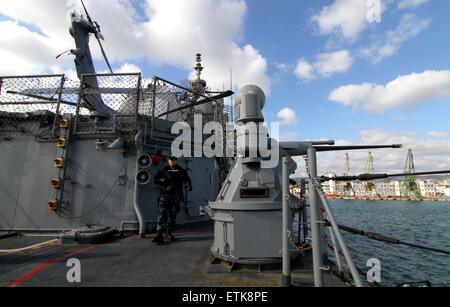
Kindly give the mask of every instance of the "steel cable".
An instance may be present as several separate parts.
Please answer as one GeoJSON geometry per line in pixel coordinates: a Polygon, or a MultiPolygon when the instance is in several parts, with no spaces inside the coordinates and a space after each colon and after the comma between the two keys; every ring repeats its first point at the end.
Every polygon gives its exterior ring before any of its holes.
{"type": "MultiPolygon", "coordinates": [[[[345,232],[366,237],[372,240],[386,243],[399,245],[403,245],[429,251],[450,255],[450,251],[442,249],[434,248],[417,244],[412,243],[404,242],[398,239],[387,236],[377,233],[372,232],[368,232],[355,228],[342,225],[338,225],[340,229],[345,232]]],[[[331,226],[327,220],[327,227],[331,226]]]]}

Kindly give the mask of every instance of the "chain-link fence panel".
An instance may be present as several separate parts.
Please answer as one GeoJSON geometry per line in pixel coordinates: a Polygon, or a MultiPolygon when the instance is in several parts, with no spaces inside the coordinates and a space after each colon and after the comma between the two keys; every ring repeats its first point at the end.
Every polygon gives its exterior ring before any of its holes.
{"type": "Polygon", "coordinates": [[[57,115],[60,114],[62,102],[62,93],[65,79],[63,75],[38,75],[34,76],[24,76],[0,77],[0,134],[11,136],[18,134],[28,134],[37,137],[42,137],[52,132],[57,120],[57,115]]]}
{"type": "Polygon", "coordinates": [[[61,104],[59,110],[59,115],[61,116],[65,114],[76,114],[77,104],[79,100],[79,94],[80,80],[72,80],[67,78],[65,79],[61,98],[61,104]]]}
{"type": "Polygon", "coordinates": [[[198,93],[193,89],[178,85],[156,77],[151,84],[150,82],[147,88],[148,98],[151,102],[150,107],[150,114],[156,117],[174,122],[186,122],[193,126],[194,118],[195,114],[202,114],[204,123],[214,121],[224,124],[230,120],[231,112],[231,107],[226,106],[223,99],[214,99],[214,94],[221,94],[218,92],[212,92],[198,93]]]}
{"type": "Polygon", "coordinates": [[[103,134],[116,134],[131,135],[136,132],[139,107],[139,103],[142,95],[141,82],[141,74],[97,74],[95,75],[83,75],[80,86],[77,107],[74,133],[78,135],[103,134]],[[105,117],[99,121],[91,119],[93,114],[100,117],[105,117]]]}
{"type": "Polygon", "coordinates": [[[207,92],[200,94],[188,86],[181,86],[157,77],[148,81],[143,81],[140,74],[133,74],[106,74],[84,75],[81,81],[66,79],[64,75],[0,77],[0,132],[7,133],[28,133],[36,136],[55,128],[58,120],[63,114],[75,114],[75,125],[74,134],[80,135],[117,134],[133,136],[137,129],[139,117],[158,118],[172,122],[186,122],[193,126],[195,114],[203,115],[203,123],[214,121],[220,123],[224,126],[232,117],[232,105],[225,104],[223,99],[213,99],[222,92],[207,92]],[[102,119],[95,121],[95,116],[102,119]]]}

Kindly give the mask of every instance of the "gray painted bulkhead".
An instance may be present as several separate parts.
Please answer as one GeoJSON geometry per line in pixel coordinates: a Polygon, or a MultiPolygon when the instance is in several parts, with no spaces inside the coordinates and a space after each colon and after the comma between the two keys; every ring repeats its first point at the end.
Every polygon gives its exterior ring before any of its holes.
{"type": "MultiPolygon", "coordinates": [[[[57,154],[56,141],[39,141],[34,136],[22,134],[6,138],[0,138],[0,229],[5,230],[19,229],[40,230],[61,230],[72,229],[87,225],[108,226],[119,229],[126,221],[126,230],[138,229],[135,211],[133,207],[136,165],[136,153],[130,153],[126,159],[121,150],[96,149],[97,138],[72,138],[70,143],[63,200],[63,210],[57,213],[49,211],[47,203],[54,197],[55,191],[50,184],[55,172],[53,162],[57,154]],[[116,183],[118,176],[125,174],[126,167],[126,179],[116,183]]],[[[180,159],[180,165],[187,169],[193,183],[193,191],[187,194],[188,215],[184,209],[179,216],[178,223],[182,224],[203,221],[210,218],[200,213],[201,208],[216,198],[220,185],[217,165],[215,159],[200,158],[180,159]]],[[[141,187],[140,205],[149,228],[156,222],[159,188],[152,183],[141,187]]],[[[162,166],[152,166],[149,170],[152,175],[156,174],[162,166]]],[[[150,149],[144,153],[155,154],[150,149]]]]}

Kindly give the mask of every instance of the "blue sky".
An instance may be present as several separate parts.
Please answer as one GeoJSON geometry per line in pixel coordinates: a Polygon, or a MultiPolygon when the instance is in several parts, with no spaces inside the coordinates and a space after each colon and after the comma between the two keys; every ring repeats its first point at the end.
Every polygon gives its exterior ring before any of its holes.
{"type": "MultiPolygon", "coordinates": [[[[431,2],[416,10],[417,15],[432,19],[430,27],[404,44],[397,54],[378,64],[373,64],[363,59],[358,59],[353,66],[346,74],[336,75],[331,78],[309,82],[300,82],[292,72],[283,74],[279,81],[273,83],[273,91],[266,112],[266,117],[273,120],[280,104],[290,107],[298,112],[299,124],[293,127],[285,127],[284,130],[298,131],[302,138],[315,138],[358,139],[360,129],[383,128],[389,130],[411,130],[425,134],[432,130],[450,131],[450,105],[448,97],[437,102],[409,109],[394,110],[381,114],[369,114],[363,111],[355,111],[328,101],[328,95],[333,89],[343,84],[367,82],[385,84],[400,75],[429,70],[442,70],[450,68],[450,43],[448,39],[450,24],[448,13],[450,9],[450,2],[437,0],[431,2]]],[[[317,54],[328,51],[326,45],[328,38],[316,34],[309,19],[324,6],[329,5],[332,1],[283,1],[282,5],[276,1],[266,1],[250,0],[245,38],[267,57],[271,63],[284,63],[293,64],[299,57],[312,58],[317,54]]],[[[383,15],[382,22],[363,35],[360,40],[352,44],[344,43],[338,49],[345,47],[355,50],[370,44],[371,37],[395,27],[400,17],[400,12],[392,12],[383,15]]],[[[278,68],[271,66],[271,73],[276,74],[278,68]]]]}
{"type": "MultiPolygon", "coordinates": [[[[93,16],[101,23],[106,39],[105,46],[116,70],[126,63],[128,68],[140,69],[146,77],[158,76],[175,81],[185,80],[192,71],[195,52],[203,52],[205,60],[205,76],[215,87],[229,86],[229,68],[233,67],[235,84],[257,83],[269,94],[264,112],[267,122],[282,121],[281,138],[291,140],[318,139],[335,139],[343,143],[402,143],[416,151],[418,168],[450,168],[450,65],[449,18],[450,2],[446,0],[381,0],[381,22],[371,23],[365,19],[370,8],[365,4],[374,0],[327,0],[309,1],[287,0],[194,0],[189,2],[177,0],[96,0],[85,0],[93,16]]],[[[65,16],[73,3],[77,9],[78,1],[40,0],[3,0],[0,4],[0,29],[9,34],[0,39],[0,74],[61,72],[72,73],[74,68],[70,56],[56,63],[53,55],[72,47],[65,16]],[[27,43],[33,43],[32,48],[25,48],[27,43]]],[[[378,167],[401,169],[406,155],[404,150],[394,156],[382,151],[378,157],[390,157],[378,167]]],[[[341,155],[329,155],[322,171],[339,171],[333,165],[333,159],[342,159],[341,155]]],[[[93,47],[97,70],[103,72],[106,68],[94,43],[93,47]]],[[[367,153],[353,155],[355,163],[363,164],[367,153]]]]}
{"type": "MultiPolygon", "coordinates": [[[[278,1],[248,0],[242,43],[253,45],[269,61],[268,73],[272,80],[272,89],[265,111],[266,120],[272,122],[278,120],[277,115],[281,108],[288,107],[297,112],[299,122],[282,128],[282,132],[291,134],[295,133],[302,139],[334,138],[338,140],[358,140],[360,130],[377,129],[414,131],[425,135],[431,131],[450,131],[450,123],[448,119],[450,112],[449,97],[439,99],[432,103],[408,108],[394,109],[382,114],[373,114],[360,110],[355,110],[329,101],[328,96],[336,87],[348,84],[370,83],[385,84],[393,80],[398,76],[430,70],[447,70],[450,66],[450,44],[448,40],[450,25],[448,14],[450,10],[450,2],[442,0],[433,0],[411,11],[421,18],[431,19],[430,26],[413,38],[404,43],[396,54],[376,64],[359,57],[345,74],[336,74],[331,77],[307,82],[298,79],[292,70],[281,71],[276,64],[284,64],[294,66],[299,58],[313,59],[318,54],[342,49],[355,50],[369,46],[373,38],[395,28],[404,12],[393,9],[383,14],[381,22],[373,25],[354,43],[343,41],[331,47],[327,46],[328,36],[321,36],[310,19],[325,6],[330,5],[334,1],[306,1],[284,0],[282,4],[278,1]]],[[[166,65],[150,65],[145,61],[131,61],[140,66],[146,76],[158,75],[174,80],[184,80],[189,70],[166,65]]],[[[106,69],[101,61],[96,64],[100,69],[106,69]]],[[[228,72],[224,70],[225,80],[228,72]]]]}

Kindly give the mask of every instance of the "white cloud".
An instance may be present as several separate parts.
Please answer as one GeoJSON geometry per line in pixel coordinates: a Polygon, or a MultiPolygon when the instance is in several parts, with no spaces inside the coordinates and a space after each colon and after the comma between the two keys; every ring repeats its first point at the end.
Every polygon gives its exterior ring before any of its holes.
{"type": "Polygon", "coordinates": [[[0,74],[24,74],[33,73],[38,74],[53,69],[62,64],[69,65],[72,61],[57,62],[55,58],[58,52],[51,39],[39,34],[31,32],[26,28],[22,26],[17,22],[13,21],[1,21],[0,24],[0,50],[0,74]]]}
{"type": "Polygon", "coordinates": [[[337,73],[344,73],[348,71],[352,65],[353,65],[354,61],[349,51],[345,50],[340,51],[320,54],[316,57],[316,61],[311,64],[303,58],[298,61],[296,68],[294,72],[300,79],[307,80],[311,80],[320,77],[326,78],[331,76],[337,73]]]}
{"type": "MultiPolygon", "coordinates": [[[[242,48],[233,43],[229,55],[218,56],[218,54],[204,52],[204,65],[206,67],[202,75],[208,82],[209,86],[213,87],[217,89],[222,89],[223,84],[228,84],[230,81],[229,73],[231,67],[232,68],[234,85],[240,87],[249,84],[254,84],[260,86],[268,96],[271,92],[271,81],[266,72],[268,65],[267,60],[251,45],[246,45],[242,48]]],[[[192,78],[195,76],[193,71],[190,76],[192,78]]]]}
{"type": "Polygon", "coordinates": [[[47,37],[52,38],[52,42],[56,45],[62,44],[58,48],[64,48],[64,44],[71,44],[71,38],[68,34],[68,15],[69,9],[76,0],[35,0],[31,1],[27,0],[2,0],[0,3],[0,13],[11,18],[22,22],[28,25],[34,26],[39,29],[42,34],[47,37]]]}
{"type": "Polygon", "coordinates": [[[414,8],[422,5],[430,1],[428,0],[404,0],[400,2],[398,6],[398,9],[405,9],[414,8]]]}
{"type": "Polygon", "coordinates": [[[311,80],[315,78],[314,69],[313,64],[312,66],[309,62],[302,58],[303,59],[298,60],[296,67],[294,72],[298,78],[305,80],[311,80]]]}
{"type": "Polygon", "coordinates": [[[287,125],[296,124],[298,121],[297,113],[293,110],[289,108],[285,108],[280,111],[279,111],[277,115],[280,120],[281,125],[287,125]]]}
{"type": "Polygon", "coordinates": [[[413,73],[409,75],[400,76],[386,85],[373,84],[367,83],[356,85],[349,85],[340,87],[334,90],[329,96],[329,100],[337,102],[343,105],[373,113],[381,113],[396,108],[412,107],[418,104],[431,102],[437,99],[450,96],[450,71],[426,71],[422,73],[413,73]]]}
{"type": "Polygon", "coordinates": [[[450,132],[436,131],[432,131],[427,134],[434,138],[450,138],[450,132]]]}
{"type": "MultiPolygon", "coordinates": [[[[120,62],[142,59],[146,59],[156,64],[167,64],[186,69],[191,69],[195,54],[199,52],[204,55],[205,77],[212,87],[219,88],[229,83],[229,72],[232,67],[234,74],[234,82],[238,87],[251,82],[262,87],[269,95],[271,88],[271,81],[267,74],[267,60],[251,45],[240,45],[243,39],[244,23],[247,6],[243,0],[170,0],[141,0],[138,4],[144,9],[138,13],[130,0],[85,0],[86,4],[94,20],[99,22],[106,40],[104,44],[112,63],[116,65],[120,62]]],[[[1,0],[0,5],[0,13],[39,30],[35,33],[28,28],[17,25],[13,31],[7,33],[8,40],[0,45],[0,65],[3,73],[37,73],[52,65],[68,65],[72,63],[69,56],[65,62],[57,61],[53,58],[62,51],[73,47],[73,42],[68,33],[68,22],[66,17],[70,8],[74,7],[81,12],[79,1],[71,0],[1,0]],[[14,71],[11,71],[13,65],[6,66],[12,62],[26,62],[14,71]],[[45,57],[45,61],[35,56],[45,57]],[[16,55],[10,50],[17,50],[16,55]]],[[[98,60],[102,58],[97,45],[92,41],[93,56],[98,60]]]]}
{"type": "MultiPolygon", "coordinates": [[[[318,25],[320,35],[329,35],[331,34],[348,40],[355,41],[366,28],[369,24],[367,17],[370,9],[366,0],[336,0],[332,5],[323,7],[319,14],[313,16],[311,20],[318,25]]],[[[385,7],[384,2],[382,2],[381,5],[381,14],[385,7]]]]}
{"type": "Polygon", "coordinates": [[[361,54],[372,62],[377,63],[381,62],[385,58],[391,56],[397,53],[404,43],[416,36],[430,25],[431,22],[428,18],[427,20],[418,18],[413,14],[404,14],[401,18],[399,25],[393,30],[387,32],[382,39],[378,40],[370,47],[361,50],[361,54]]]}
{"type": "Polygon", "coordinates": [[[291,67],[291,65],[289,64],[276,62],[275,64],[274,62],[274,66],[278,69],[283,72],[287,72],[291,67]]]}
{"type": "Polygon", "coordinates": [[[120,68],[116,69],[115,70],[116,73],[139,73],[141,72],[141,68],[136,65],[129,63],[124,63],[120,68]]]}
{"type": "MultiPolygon", "coordinates": [[[[338,140],[336,145],[403,144],[403,149],[391,149],[373,150],[375,172],[380,173],[403,173],[407,155],[409,149],[413,150],[415,161],[416,171],[428,171],[450,169],[450,138],[442,139],[438,140],[422,138],[419,134],[411,131],[387,131],[383,129],[373,129],[361,131],[359,139],[351,141],[347,140],[338,140]]],[[[318,161],[319,174],[335,173],[339,175],[344,175],[345,152],[331,152],[319,154],[318,161]]],[[[364,172],[368,156],[368,150],[354,151],[349,152],[350,156],[351,175],[360,174],[364,172]]],[[[297,159],[299,166],[297,176],[305,176],[304,162],[301,159],[297,159]]]]}
{"type": "Polygon", "coordinates": [[[343,73],[347,72],[349,68],[353,65],[353,60],[348,50],[343,50],[338,52],[330,53],[326,53],[318,55],[316,63],[314,65],[317,71],[320,75],[328,77],[336,73],[343,73]]]}

